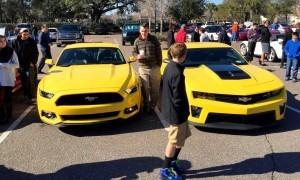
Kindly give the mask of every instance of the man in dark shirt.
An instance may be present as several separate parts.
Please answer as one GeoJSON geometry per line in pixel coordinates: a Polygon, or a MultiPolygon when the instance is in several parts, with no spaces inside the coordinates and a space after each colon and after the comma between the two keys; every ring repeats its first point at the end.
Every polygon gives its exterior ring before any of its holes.
{"type": "Polygon", "coordinates": [[[195,28],[191,35],[191,42],[200,42],[200,38],[199,27],[197,26],[195,26],[195,28]]]}
{"type": "Polygon", "coordinates": [[[29,103],[35,103],[36,101],[37,78],[37,70],[36,65],[38,58],[39,53],[38,50],[36,42],[30,37],[29,29],[25,28],[21,28],[19,36],[12,42],[12,47],[14,48],[19,60],[20,67],[19,70],[20,77],[22,85],[23,93],[25,99],[24,100],[29,103]]]}
{"type": "Polygon", "coordinates": [[[259,64],[263,66],[267,66],[266,65],[264,62],[265,57],[270,53],[270,42],[271,34],[268,27],[269,27],[270,23],[269,21],[265,21],[264,26],[263,28],[262,26],[261,33],[261,44],[262,48],[261,59],[259,60],[259,64]]]}
{"type": "Polygon", "coordinates": [[[169,141],[166,148],[165,154],[165,158],[163,168],[160,173],[161,179],[181,179],[180,175],[184,173],[184,169],[178,165],[178,161],[177,159],[182,147],[184,146],[185,141],[191,134],[187,120],[189,115],[189,106],[185,86],[185,77],[183,73],[184,69],[180,64],[185,60],[186,56],[187,48],[184,43],[176,43],[171,46],[170,51],[172,58],[166,67],[163,78],[162,103],[161,110],[162,114],[170,124],[168,137],[169,141]],[[176,172],[177,176],[173,173],[172,169],[176,172]]]}
{"type": "Polygon", "coordinates": [[[43,73],[42,70],[45,64],[45,60],[48,59],[52,59],[52,57],[50,47],[52,45],[48,30],[48,28],[46,24],[43,24],[41,27],[42,31],[39,35],[38,40],[39,40],[40,48],[42,55],[42,57],[39,63],[38,68],[38,73],[43,73]]]}
{"type": "Polygon", "coordinates": [[[169,28],[167,40],[167,46],[168,48],[173,44],[175,43],[175,35],[174,37],[175,29],[175,25],[171,23],[169,26],[169,28]]]}

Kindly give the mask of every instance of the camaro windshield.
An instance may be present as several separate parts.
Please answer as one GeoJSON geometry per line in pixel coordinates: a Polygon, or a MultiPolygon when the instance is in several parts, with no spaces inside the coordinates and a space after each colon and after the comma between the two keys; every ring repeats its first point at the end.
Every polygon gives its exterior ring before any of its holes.
{"type": "Polygon", "coordinates": [[[124,58],[122,54],[118,48],[113,48],[93,47],[90,47],[86,48],[76,48],[68,49],[64,50],[59,59],[57,63],[57,66],[65,66],[65,67],[73,65],[81,65],[100,64],[112,64],[116,65],[120,64],[124,64],[126,63],[124,58]]]}
{"type": "Polygon", "coordinates": [[[138,24],[134,24],[132,25],[127,25],[125,26],[125,30],[139,30],[140,26],[138,24]]]}
{"type": "Polygon", "coordinates": [[[211,65],[222,65],[231,64],[240,65],[244,65],[248,64],[243,58],[243,57],[236,52],[233,48],[198,48],[196,49],[188,49],[186,59],[183,63],[182,65],[186,67],[189,66],[211,65]]]}

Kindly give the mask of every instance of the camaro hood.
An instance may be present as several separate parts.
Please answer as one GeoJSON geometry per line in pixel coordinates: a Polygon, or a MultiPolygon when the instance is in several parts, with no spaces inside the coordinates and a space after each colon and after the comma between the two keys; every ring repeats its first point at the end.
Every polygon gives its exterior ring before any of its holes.
{"type": "Polygon", "coordinates": [[[120,88],[125,82],[130,80],[129,79],[132,75],[132,70],[129,64],[116,65],[108,64],[102,64],[100,65],[77,65],[66,67],[53,67],[50,71],[42,80],[43,86],[41,87],[45,90],[49,90],[53,93],[66,90],[86,89],[105,88],[116,88],[116,87],[120,88]]]}
{"type": "Polygon", "coordinates": [[[252,65],[243,65],[239,66],[231,65],[203,65],[197,68],[189,67],[185,68],[184,75],[185,73],[187,87],[193,91],[206,92],[220,94],[228,94],[245,95],[266,92],[277,89],[283,87],[282,82],[274,75],[266,70],[257,67],[252,65]]]}

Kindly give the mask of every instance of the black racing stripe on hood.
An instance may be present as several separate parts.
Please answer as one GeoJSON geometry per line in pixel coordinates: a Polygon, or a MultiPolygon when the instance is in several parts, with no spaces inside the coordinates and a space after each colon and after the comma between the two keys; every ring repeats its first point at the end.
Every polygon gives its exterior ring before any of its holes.
{"type": "Polygon", "coordinates": [[[226,79],[230,80],[235,79],[237,80],[242,79],[250,79],[251,77],[245,72],[236,66],[232,65],[207,65],[207,67],[217,74],[221,79],[226,79]]]}

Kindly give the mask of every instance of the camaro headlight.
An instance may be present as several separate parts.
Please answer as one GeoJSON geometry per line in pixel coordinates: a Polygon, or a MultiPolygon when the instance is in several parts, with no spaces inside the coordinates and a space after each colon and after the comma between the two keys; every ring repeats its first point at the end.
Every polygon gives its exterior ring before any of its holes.
{"type": "Polygon", "coordinates": [[[55,95],[41,90],[39,88],[39,94],[43,97],[50,99],[55,95]]]}
{"type": "Polygon", "coordinates": [[[125,89],[125,92],[129,94],[131,94],[137,91],[138,91],[139,85],[137,84],[129,88],[125,89]]]}
{"type": "Polygon", "coordinates": [[[128,35],[125,33],[123,33],[123,37],[126,37],[128,35]]]}
{"type": "Polygon", "coordinates": [[[215,100],[215,95],[211,93],[197,92],[193,91],[193,97],[196,98],[204,99],[215,100]]]}

